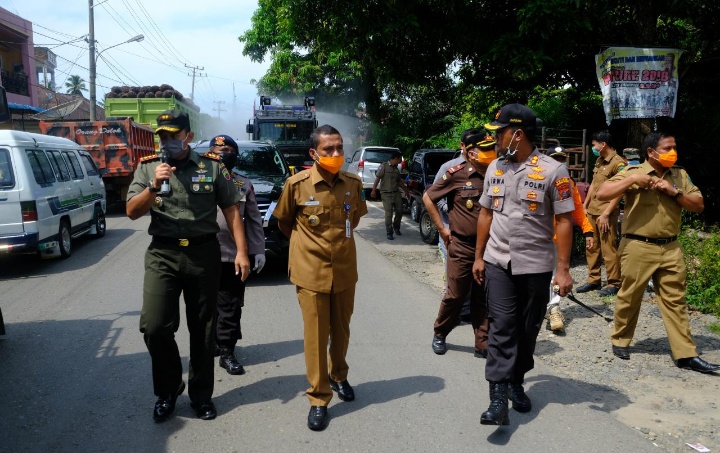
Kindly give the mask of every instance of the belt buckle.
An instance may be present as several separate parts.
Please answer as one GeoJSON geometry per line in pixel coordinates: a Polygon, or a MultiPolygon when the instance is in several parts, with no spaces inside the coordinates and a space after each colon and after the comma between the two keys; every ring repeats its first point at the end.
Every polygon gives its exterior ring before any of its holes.
{"type": "Polygon", "coordinates": [[[181,247],[185,247],[189,246],[190,241],[188,240],[190,239],[179,239],[178,241],[178,245],[181,247]]]}
{"type": "Polygon", "coordinates": [[[660,238],[656,240],[656,243],[659,245],[664,245],[670,242],[670,239],[668,238],[660,238]]]}

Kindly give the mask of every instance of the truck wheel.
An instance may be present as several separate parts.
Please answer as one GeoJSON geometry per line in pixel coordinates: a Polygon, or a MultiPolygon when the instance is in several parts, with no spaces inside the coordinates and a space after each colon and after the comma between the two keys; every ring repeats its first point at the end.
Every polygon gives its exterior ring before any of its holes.
{"type": "Polygon", "coordinates": [[[439,234],[434,224],[430,215],[427,210],[423,209],[420,215],[419,228],[420,226],[420,233],[423,241],[427,244],[433,245],[438,243],[439,234]]]}
{"type": "Polygon", "coordinates": [[[418,222],[419,222],[420,218],[420,203],[413,197],[411,202],[410,211],[410,217],[413,221],[418,222]]]}
{"type": "Polygon", "coordinates": [[[95,206],[94,219],[93,224],[94,222],[95,232],[91,237],[97,238],[101,238],[105,236],[107,226],[105,216],[102,210],[99,206],[95,206]]]}
{"type": "Polygon", "coordinates": [[[59,230],[59,246],[61,257],[64,259],[70,256],[72,251],[71,246],[71,242],[70,227],[67,220],[61,220],[59,230]]]}

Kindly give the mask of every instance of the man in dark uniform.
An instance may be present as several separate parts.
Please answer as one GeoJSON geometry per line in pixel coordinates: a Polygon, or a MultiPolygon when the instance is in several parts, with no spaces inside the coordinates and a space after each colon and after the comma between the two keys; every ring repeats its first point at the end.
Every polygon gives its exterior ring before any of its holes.
{"type": "Polygon", "coordinates": [[[424,204],[448,250],[447,261],[447,285],[434,326],[432,348],[435,353],[441,355],[447,352],[446,337],[456,325],[464,302],[469,292],[471,297],[470,316],[475,336],[475,356],[484,359],[487,355],[487,329],[486,306],[483,288],[474,281],[472,274],[475,253],[477,220],[480,209],[479,200],[487,167],[496,157],[494,139],[485,140],[485,134],[475,134],[464,139],[464,147],[468,160],[452,167],[435,183],[427,189],[423,196],[424,204]],[[447,197],[449,228],[444,224],[437,206],[438,202],[447,197]]]}
{"type": "Polygon", "coordinates": [[[402,217],[402,197],[400,190],[407,194],[408,190],[400,175],[398,167],[402,159],[402,154],[398,151],[393,151],[388,162],[383,162],[376,172],[376,178],[371,193],[371,197],[375,198],[379,186],[385,214],[385,225],[388,240],[394,240],[393,232],[398,235],[402,235],[400,229],[402,217]]]}
{"type": "Polygon", "coordinates": [[[533,357],[536,341],[550,297],[548,289],[552,280],[559,286],[559,296],[564,296],[573,289],[569,266],[572,237],[572,213],[574,205],[569,174],[562,164],[539,152],[533,143],[538,121],[534,112],[522,104],[509,104],[501,108],[493,122],[484,126],[495,133],[502,156],[489,165],[480,202],[483,208],[478,216],[476,253],[473,274],[478,284],[486,284],[487,292],[489,325],[488,354],[485,372],[490,391],[490,407],[481,416],[481,424],[494,425],[508,424],[508,392],[515,411],[526,412],[531,411],[531,402],[523,388],[524,375],[534,367],[533,357]],[[558,258],[554,277],[552,272],[556,253],[558,258]]]}
{"type": "Polygon", "coordinates": [[[185,389],[179,352],[174,336],[180,324],[179,299],[183,293],[190,338],[189,394],[192,406],[199,418],[206,420],[216,418],[217,412],[211,400],[214,383],[213,357],[216,303],[220,271],[220,250],[216,235],[219,229],[216,219],[217,205],[223,210],[227,223],[232,229],[236,245],[235,270],[245,280],[250,271],[244,230],[236,202],[237,194],[229,173],[218,156],[199,156],[187,146],[193,138],[187,113],[175,110],[165,112],[157,118],[157,130],[163,157],[155,156],[145,159],[136,170],[128,192],[126,208],[128,217],[134,220],[150,212],[151,216],[149,230],[152,240],[145,254],[145,271],[140,329],[151,357],[154,392],[157,397],[152,417],[158,422],[166,421],[174,411],[177,398],[185,389]],[[168,183],[169,190],[161,190],[168,183]]]}
{"type": "MultiPolygon", "coordinates": [[[[220,244],[222,262],[217,304],[216,345],[215,355],[219,357],[219,365],[232,375],[241,375],[245,373],[244,368],[235,355],[235,348],[238,340],[242,338],[241,323],[242,310],[245,298],[245,281],[235,273],[234,259],[237,253],[232,233],[225,219],[224,213],[218,207],[217,212],[217,220],[220,230],[218,237],[220,244]]],[[[265,265],[265,242],[261,216],[251,180],[233,171],[238,157],[238,145],[229,135],[218,135],[211,140],[209,152],[221,156],[222,162],[231,174],[239,197],[238,201],[239,213],[243,220],[250,263],[254,263],[253,271],[259,273],[265,265]]]]}
{"type": "Polygon", "coordinates": [[[310,156],[316,162],[312,168],[293,175],[287,181],[273,214],[277,217],[281,231],[290,238],[289,265],[288,272],[290,279],[295,285],[304,325],[304,347],[307,376],[310,386],[306,393],[311,405],[307,421],[310,430],[324,430],[328,423],[327,407],[335,390],[342,401],[355,400],[355,394],[347,379],[349,367],[346,361],[350,332],[350,321],[354,308],[355,288],[358,278],[356,252],[353,230],[357,227],[362,216],[367,214],[367,207],[362,195],[362,182],[356,175],[340,171],[344,161],[343,139],[333,126],[323,125],[314,130],[310,137],[311,143],[310,156]]]}
{"type": "Polygon", "coordinates": [[[653,131],[644,140],[642,151],[647,158],[641,165],[633,166],[613,177],[598,189],[597,198],[601,200],[616,199],[624,194],[626,198],[625,213],[622,225],[623,238],[620,245],[621,259],[622,285],[616,299],[613,331],[611,337],[613,355],[625,360],[630,358],[629,345],[632,340],[638,319],[643,295],[648,283],[652,277],[672,353],[678,367],[706,373],[720,370],[720,365],[708,363],[698,356],[696,345],[691,337],[685,293],[686,283],[686,271],[681,244],[676,240],[680,230],[682,208],[697,213],[704,211],[703,196],[683,168],[674,166],[677,159],[676,142],[674,136],[653,131]]]}

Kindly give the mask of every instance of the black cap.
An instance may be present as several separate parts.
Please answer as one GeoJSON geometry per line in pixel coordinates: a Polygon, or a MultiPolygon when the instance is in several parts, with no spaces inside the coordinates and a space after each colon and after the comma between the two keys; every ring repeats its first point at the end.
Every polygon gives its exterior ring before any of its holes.
{"type": "Polygon", "coordinates": [[[232,147],[236,151],[238,151],[238,146],[234,139],[227,135],[219,135],[210,140],[209,146],[212,147],[218,146],[216,147],[228,146],[232,147]]]}
{"type": "Polygon", "coordinates": [[[559,146],[553,146],[549,148],[548,147],[546,154],[550,157],[554,157],[567,158],[568,156],[566,152],[564,147],[557,145],[559,146]]]}
{"type": "Polygon", "coordinates": [[[509,126],[521,128],[535,128],[537,124],[537,117],[533,110],[528,107],[521,104],[514,103],[503,106],[497,113],[494,120],[490,123],[485,125],[486,130],[494,131],[509,126]]]}
{"type": "Polygon", "coordinates": [[[628,159],[639,159],[639,149],[635,148],[624,148],[623,153],[624,157],[628,159]]]}
{"type": "Polygon", "coordinates": [[[155,132],[156,134],[163,130],[174,134],[182,130],[190,131],[190,123],[188,114],[177,110],[169,110],[164,112],[157,117],[157,126],[155,132]]]}
{"type": "Polygon", "coordinates": [[[496,142],[494,138],[487,136],[483,133],[471,135],[463,139],[463,143],[467,149],[477,148],[481,150],[485,150],[494,149],[496,142]]]}

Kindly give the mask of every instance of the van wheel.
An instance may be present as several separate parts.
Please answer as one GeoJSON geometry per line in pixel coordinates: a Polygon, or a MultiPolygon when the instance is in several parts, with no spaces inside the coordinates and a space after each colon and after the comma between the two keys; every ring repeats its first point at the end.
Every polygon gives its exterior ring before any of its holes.
{"type": "Polygon", "coordinates": [[[419,222],[420,218],[420,204],[417,199],[416,200],[413,196],[411,203],[410,210],[410,217],[413,221],[418,222],[419,222]]]}
{"type": "Polygon", "coordinates": [[[70,228],[68,223],[65,219],[60,222],[59,233],[59,245],[60,253],[62,258],[68,258],[71,254],[71,241],[70,228]]]}
{"type": "Polygon", "coordinates": [[[96,205],[94,215],[94,224],[96,232],[91,237],[97,238],[101,238],[105,236],[107,226],[105,216],[100,207],[96,205]]]}
{"type": "Polygon", "coordinates": [[[430,215],[427,210],[423,209],[420,216],[420,220],[419,224],[421,237],[424,243],[433,245],[438,243],[439,234],[434,224],[430,215]]]}

